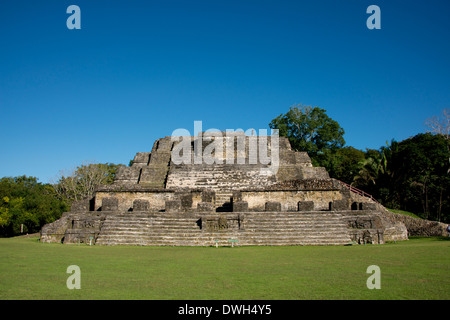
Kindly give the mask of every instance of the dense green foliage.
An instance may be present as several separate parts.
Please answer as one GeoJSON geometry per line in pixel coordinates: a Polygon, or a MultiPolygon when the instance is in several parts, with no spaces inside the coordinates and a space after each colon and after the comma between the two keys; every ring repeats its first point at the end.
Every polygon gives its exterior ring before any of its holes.
{"type": "Polygon", "coordinates": [[[450,206],[449,141],[441,134],[422,133],[400,142],[393,141],[390,145],[380,148],[379,152],[370,151],[366,152],[366,158],[361,164],[361,168],[358,175],[354,179],[354,185],[372,194],[385,205],[392,208],[413,212],[426,219],[450,222],[450,206]]]}
{"type": "Polygon", "coordinates": [[[82,165],[76,168],[71,174],[60,177],[56,184],[43,184],[37,182],[37,178],[24,176],[14,177],[5,177],[0,180],[0,237],[7,237],[23,234],[39,232],[43,225],[54,221],[60,217],[63,212],[68,211],[72,202],[87,197],[91,196],[96,186],[103,184],[112,184],[116,170],[123,165],[107,164],[92,164],[82,165]]]}
{"type": "Polygon", "coordinates": [[[271,121],[269,125],[271,129],[279,129],[279,136],[284,136],[288,138],[292,146],[295,150],[308,152],[315,165],[317,158],[326,153],[334,152],[345,144],[344,136],[344,131],[337,122],[326,115],[326,110],[317,107],[303,106],[292,106],[286,114],[282,114],[271,121]]]}
{"type": "Polygon", "coordinates": [[[325,167],[332,178],[335,178],[371,194],[384,205],[388,207],[412,212],[423,218],[437,221],[450,222],[450,145],[448,136],[444,134],[420,133],[415,136],[400,142],[394,140],[377,150],[369,149],[365,151],[359,150],[349,146],[344,146],[343,131],[337,122],[329,118],[323,109],[307,107],[291,107],[288,113],[279,116],[270,123],[271,128],[278,128],[280,135],[288,137],[294,150],[308,152],[314,165],[325,167]]]}
{"type": "Polygon", "coordinates": [[[337,149],[333,153],[332,151],[328,151],[320,155],[316,156],[316,162],[320,166],[325,167],[329,173],[331,177],[333,177],[349,184],[353,182],[355,176],[359,173],[361,166],[360,164],[365,160],[366,154],[362,151],[349,146],[348,146],[337,149]]]}
{"type": "Polygon", "coordinates": [[[11,236],[23,233],[34,233],[39,231],[43,225],[58,219],[67,208],[66,202],[58,198],[52,185],[38,183],[36,177],[19,176],[21,177],[5,178],[0,179],[0,236],[11,236]],[[21,233],[22,224],[23,228],[21,233]]]}

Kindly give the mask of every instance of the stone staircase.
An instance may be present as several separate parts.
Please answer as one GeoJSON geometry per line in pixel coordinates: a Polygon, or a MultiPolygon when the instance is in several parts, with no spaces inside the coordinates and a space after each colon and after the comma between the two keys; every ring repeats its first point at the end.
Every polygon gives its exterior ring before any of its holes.
{"type": "Polygon", "coordinates": [[[272,213],[266,212],[226,213],[199,213],[173,214],[161,212],[162,213],[125,213],[108,215],[100,228],[100,232],[96,240],[96,245],[139,245],[184,246],[213,246],[217,244],[221,246],[231,246],[229,239],[238,239],[238,245],[344,245],[350,243],[350,238],[346,223],[340,214],[319,212],[298,213],[292,212],[276,212],[272,213]],[[208,230],[202,220],[211,219],[216,219],[220,217],[233,218],[238,216],[241,221],[240,227],[232,227],[214,231],[208,230]]]}
{"type": "Polygon", "coordinates": [[[349,243],[350,239],[347,224],[342,218],[341,214],[318,212],[305,212],[299,213],[279,212],[271,213],[266,212],[247,215],[245,217],[244,227],[246,232],[246,239],[242,244],[247,245],[344,245],[349,243]]]}

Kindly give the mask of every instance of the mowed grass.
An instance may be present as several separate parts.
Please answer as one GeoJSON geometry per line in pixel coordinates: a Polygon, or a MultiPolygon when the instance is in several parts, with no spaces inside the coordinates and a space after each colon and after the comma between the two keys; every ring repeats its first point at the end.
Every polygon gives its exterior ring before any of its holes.
{"type": "Polygon", "coordinates": [[[417,238],[402,242],[382,245],[348,246],[230,247],[154,247],[65,245],[40,243],[37,238],[0,239],[0,299],[198,299],[202,300],[255,299],[273,300],[288,299],[450,299],[450,241],[444,238],[417,238]],[[381,271],[381,289],[369,290],[365,284],[369,275],[366,271],[369,265],[378,265],[381,271]],[[78,265],[81,271],[81,289],[69,290],[65,284],[69,276],[66,272],[69,265],[78,265]]]}
{"type": "Polygon", "coordinates": [[[406,215],[411,217],[421,219],[420,217],[415,214],[411,212],[395,209],[388,209],[390,208],[386,209],[394,213],[406,215]]]}

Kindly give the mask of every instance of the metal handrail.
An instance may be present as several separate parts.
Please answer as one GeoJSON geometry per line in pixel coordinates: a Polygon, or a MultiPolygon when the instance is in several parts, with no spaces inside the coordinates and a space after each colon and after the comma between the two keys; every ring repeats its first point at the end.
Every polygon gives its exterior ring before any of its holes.
{"type": "Polygon", "coordinates": [[[362,196],[370,198],[370,199],[379,204],[380,204],[372,195],[365,192],[364,191],[354,187],[342,181],[338,180],[341,185],[342,185],[348,189],[352,192],[362,196]]]}

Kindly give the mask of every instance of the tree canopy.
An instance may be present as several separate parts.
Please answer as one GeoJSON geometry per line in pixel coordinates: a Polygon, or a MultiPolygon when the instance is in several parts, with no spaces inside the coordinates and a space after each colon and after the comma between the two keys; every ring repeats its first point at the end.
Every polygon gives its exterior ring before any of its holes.
{"type": "Polygon", "coordinates": [[[60,218],[61,214],[69,209],[72,202],[92,195],[96,186],[103,184],[112,184],[117,168],[124,165],[117,165],[110,163],[104,164],[84,164],[78,167],[67,175],[62,174],[55,184],[43,184],[38,182],[37,178],[24,176],[12,177],[5,177],[0,179],[0,236],[13,236],[22,234],[39,232],[43,225],[50,223],[60,218]]]}
{"type": "Polygon", "coordinates": [[[20,234],[22,228],[22,233],[34,233],[39,231],[44,224],[52,222],[60,217],[62,212],[66,211],[68,208],[67,204],[56,196],[56,192],[51,185],[38,183],[35,177],[20,176],[18,177],[5,177],[0,179],[0,236],[11,236],[20,234]]]}
{"type": "Polygon", "coordinates": [[[288,138],[293,148],[298,151],[306,151],[310,156],[314,164],[318,164],[318,157],[330,151],[333,152],[345,145],[345,141],[343,137],[344,131],[336,121],[332,119],[326,114],[326,110],[316,107],[296,105],[291,107],[287,113],[280,115],[271,121],[269,125],[271,129],[279,129],[279,136],[284,136],[288,138]]]}
{"type": "Polygon", "coordinates": [[[68,173],[61,172],[57,182],[53,185],[59,197],[69,203],[92,196],[97,185],[105,185],[113,183],[116,172],[119,167],[125,166],[121,164],[117,165],[112,163],[98,164],[94,164],[83,164],[68,173]]]}
{"type": "Polygon", "coordinates": [[[360,169],[353,182],[355,186],[373,195],[383,204],[391,208],[404,210],[412,212],[423,218],[441,221],[450,221],[450,188],[449,159],[450,155],[449,148],[449,141],[442,134],[420,133],[415,136],[399,142],[394,141],[378,150],[366,150],[365,158],[360,164],[360,169]]]}

